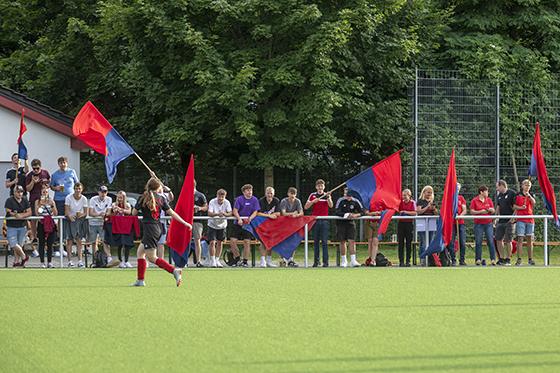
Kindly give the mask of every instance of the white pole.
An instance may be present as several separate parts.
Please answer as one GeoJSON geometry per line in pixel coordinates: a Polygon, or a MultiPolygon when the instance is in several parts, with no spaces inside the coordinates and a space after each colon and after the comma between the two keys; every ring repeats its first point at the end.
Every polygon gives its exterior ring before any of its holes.
{"type": "MultiPolygon", "coordinates": [[[[428,247],[430,242],[429,241],[429,220],[427,217],[425,220],[425,229],[426,227],[425,236],[425,246],[424,250],[426,250],[428,247]]],[[[429,261],[427,255],[425,258],[425,266],[428,267],[429,265],[429,261]]]]}
{"type": "Polygon", "coordinates": [[[305,251],[304,258],[304,267],[307,268],[308,268],[308,224],[305,224],[304,229],[304,253],[305,251]]]}
{"type": "Polygon", "coordinates": [[[59,224],[59,245],[60,263],[60,267],[63,268],[64,267],[63,258],[64,257],[63,253],[64,249],[64,246],[63,241],[64,243],[63,234],[63,218],[59,218],[58,220],[59,224]]]}
{"type": "Polygon", "coordinates": [[[544,266],[548,266],[548,218],[545,217],[544,220],[544,262],[544,266]]]}

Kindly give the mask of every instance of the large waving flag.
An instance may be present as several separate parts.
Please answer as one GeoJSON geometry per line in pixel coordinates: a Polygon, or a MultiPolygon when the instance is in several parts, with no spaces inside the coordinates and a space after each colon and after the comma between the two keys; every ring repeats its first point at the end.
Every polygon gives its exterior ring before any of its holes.
{"type": "Polygon", "coordinates": [[[381,215],[377,234],[380,236],[385,233],[390,222],[392,216],[398,211],[401,200],[402,178],[402,169],[400,156],[401,150],[395,153],[348,180],[346,183],[350,193],[361,201],[362,205],[369,210],[384,210],[381,215]]]}
{"type": "Polygon", "coordinates": [[[113,127],[92,103],[88,101],[82,108],[76,117],[73,124],[73,134],[95,151],[105,156],[105,163],[107,176],[109,183],[112,183],[117,171],[117,165],[129,156],[136,153],[132,148],[113,127]]]}
{"type": "Polygon", "coordinates": [[[28,158],[28,154],[27,149],[23,141],[23,135],[27,130],[27,128],[24,121],[24,109],[22,108],[20,123],[19,136],[17,140],[18,148],[18,158],[27,160],[28,158]]]}
{"type": "Polygon", "coordinates": [[[458,210],[458,197],[457,178],[455,164],[455,152],[453,148],[450,159],[448,169],[439,217],[437,223],[437,229],[433,239],[427,248],[421,254],[422,259],[428,255],[438,253],[448,246],[451,241],[456,217],[458,210]]]}
{"type": "Polygon", "coordinates": [[[548,176],[544,158],[542,151],[540,133],[540,126],[537,121],[530,166],[529,169],[529,176],[536,176],[543,195],[544,204],[548,212],[553,215],[555,226],[560,228],[560,221],[557,212],[556,199],[553,187],[548,176]]]}
{"type": "MultiPolygon", "coordinates": [[[[174,211],[186,221],[192,225],[194,217],[194,192],[195,188],[194,183],[194,157],[192,154],[182,188],[180,193],[174,211]]],[[[187,229],[182,223],[172,219],[167,236],[167,245],[174,250],[177,254],[182,255],[189,246],[192,235],[192,230],[187,229]]]]}
{"type": "Polygon", "coordinates": [[[271,219],[266,217],[257,216],[248,224],[243,224],[243,229],[252,233],[254,237],[261,241],[268,250],[273,250],[286,259],[292,258],[294,252],[304,237],[304,228],[307,223],[309,232],[315,223],[315,216],[303,216],[296,218],[288,216],[281,216],[275,219],[271,219]]]}

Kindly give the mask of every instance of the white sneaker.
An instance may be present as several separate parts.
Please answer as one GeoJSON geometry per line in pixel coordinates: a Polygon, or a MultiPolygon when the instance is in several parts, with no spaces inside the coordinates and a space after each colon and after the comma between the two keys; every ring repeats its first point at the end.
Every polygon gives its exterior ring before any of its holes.
{"type": "Polygon", "coordinates": [[[46,263],[41,263],[41,268],[46,268],[48,267],[44,264],[46,263]]]}
{"type": "Polygon", "coordinates": [[[216,259],[215,263],[217,268],[223,268],[223,266],[219,258],[217,259],[216,259]]]}
{"type": "Polygon", "coordinates": [[[53,255],[55,257],[60,257],[60,251],[55,251],[53,255]]]}
{"type": "Polygon", "coordinates": [[[352,260],[351,262],[351,266],[354,267],[360,267],[361,265],[360,263],[355,260],[352,260]]]}
{"type": "Polygon", "coordinates": [[[267,266],[267,263],[263,260],[261,260],[259,265],[259,267],[264,268],[268,267],[267,266]]]}
{"type": "Polygon", "coordinates": [[[78,264],[78,268],[84,268],[85,267],[83,262],[81,261],[79,261],[78,264]]]}
{"type": "Polygon", "coordinates": [[[266,264],[267,267],[272,268],[277,268],[278,266],[271,261],[267,261],[266,264]]]}
{"type": "Polygon", "coordinates": [[[63,257],[67,257],[68,254],[67,253],[64,249],[62,252],[63,252],[63,257]]]}
{"type": "Polygon", "coordinates": [[[133,268],[133,267],[129,262],[125,262],[125,267],[128,268],[133,268]]]}
{"type": "Polygon", "coordinates": [[[215,258],[211,258],[210,263],[210,267],[215,268],[217,267],[217,263],[216,265],[217,260],[215,258]]]}
{"type": "Polygon", "coordinates": [[[126,264],[123,262],[122,262],[119,264],[119,268],[126,268],[126,264]]]}
{"type": "Polygon", "coordinates": [[[177,287],[181,286],[182,282],[182,270],[179,268],[175,268],[173,272],[173,275],[176,281],[176,285],[177,287]]]}
{"type": "Polygon", "coordinates": [[[347,266],[347,261],[345,260],[341,260],[341,262],[340,266],[344,268],[348,267],[347,266]]]}
{"type": "Polygon", "coordinates": [[[54,267],[52,263],[48,263],[47,266],[47,268],[53,268],[54,267]]]}
{"type": "Polygon", "coordinates": [[[71,261],[69,261],[67,265],[69,268],[74,267],[74,263],[71,261]]]}
{"type": "Polygon", "coordinates": [[[146,286],[144,280],[137,280],[130,286],[137,287],[142,287],[146,286]]]}
{"type": "Polygon", "coordinates": [[[39,256],[39,254],[37,250],[33,250],[31,256],[32,257],[34,258],[39,256]]]}
{"type": "Polygon", "coordinates": [[[109,264],[110,263],[111,263],[113,259],[112,256],[108,256],[107,260],[109,264]]]}

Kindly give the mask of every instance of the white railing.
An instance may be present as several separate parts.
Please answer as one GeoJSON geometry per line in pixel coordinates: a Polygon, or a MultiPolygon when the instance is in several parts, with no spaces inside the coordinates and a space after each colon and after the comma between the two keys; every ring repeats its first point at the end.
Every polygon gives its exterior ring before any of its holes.
{"type": "MultiPolygon", "coordinates": [[[[543,248],[544,266],[549,266],[548,249],[548,219],[552,219],[553,215],[527,215],[522,218],[530,218],[539,220],[543,219],[543,248]]],[[[60,268],[64,267],[62,251],[64,247],[64,234],[62,221],[66,218],[63,216],[53,216],[53,218],[58,224],[59,243],[60,257],[60,268]]],[[[513,219],[520,218],[520,216],[514,215],[464,215],[457,218],[463,220],[486,219],[513,219]]],[[[424,220],[425,226],[429,226],[429,221],[436,221],[439,216],[412,216],[394,215],[391,220],[424,220]]],[[[307,223],[304,228],[304,267],[308,269],[309,259],[309,229],[307,223]]],[[[318,216],[316,220],[349,220],[338,216],[318,216]]],[[[7,218],[4,216],[0,216],[0,220],[39,220],[43,217],[34,216],[23,219],[16,219],[12,217],[7,218]]],[[[362,216],[353,220],[379,220],[380,216],[362,216]]],[[[205,216],[195,216],[193,220],[198,220],[203,221],[216,218],[205,216]]],[[[425,242],[429,242],[429,231],[425,230],[425,242]]],[[[234,217],[225,217],[219,219],[238,220],[234,217]]],[[[172,217],[167,216],[160,218],[163,220],[170,220],[172,217]]],[[[100,217],[88,217],[86,219],[101,219],[100,217]]],[[[143,219],[140,215],[138,219],[143,219]]]]}

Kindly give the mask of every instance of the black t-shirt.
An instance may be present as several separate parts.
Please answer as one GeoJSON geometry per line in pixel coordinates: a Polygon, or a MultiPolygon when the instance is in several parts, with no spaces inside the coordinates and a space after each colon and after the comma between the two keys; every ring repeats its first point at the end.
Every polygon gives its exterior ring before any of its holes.
{"type": "MultiPolygon", "coordinates": [[[[16,185],[20,185],[21,186],[25,189],[25,180],[26,176],[24,167],[20,167],[17,171],[18,183],[10,187],[10,196],[13,196],[13,191],[16,185]]],[[[16,171],[13,167],[12,169],[8,170],[6,174],[6,180],[11,181],[15,180],[16,176],[16,171]]]]}
{"type": "MultiPolygon", "coordinates": [[[[509,189],[504,193],[498,193],[497,198],[497,204],[499,208],[499,215],[513,215],[514,211],[513,206],[515,202],[516,193],[513,190],[509,189]]],[[[499,219],[499,223],[507,223],[510,219],[505,218],[503,219],[499,219]]]]}
{"type": "Polygon", "coordinates": [[[259,199],[260,208],[259,212],[267,214],[270,214],[280,212],[279,206],[280,202],[280,201],[277,197],[273,197],[272,201],[269,204],[266,198],[267,197],[263,197],[259,199]]]}
{"type": "Polygon", "coordinates": [[[145,224],[152,224],[160,222],[160,214],[162,210],[166,211],[170,209],[170,207],[166,198],[160,195],[155,194],[156,207],[156,211],[152,211],[148,206],[144,205],[144,197],[142,196],[139,198],[136,204],[135,209],[139,211],[143,217],[142,222],[145,224]]]}
{"type": "MultiPolygon", "coordinates": [[[[419,199],[417,202],[417,207],[424,208],[428,206],[429,203],[430,202],[424,199],[419,199]]],[[[435,210],[427,210],[423,213],[419,213],[418,215],[435,215],[435,210]]],[[[432,205],[434,208],[436,207],[434,203],[432,201],[432,205]]]]}
{"type": "MultiPolygon", "coordinates": [[[[200,207],[202,207],[207,204],[207,200],[204,194],[200,192],[195,190],[194,201],[194,205],[200,207]]],[[[206,215],[203,211],[202,213],[200,210],[193,215],[197,216],[201,216],[206,215]]]]}
{"type": "MultiPolygon", "coordinates": [[[[353,213],[351,214],[360,213],[360,215],[363,211],[363,207],[359,200],[355,198],[349,200],[342,196],[337,202],[336,207],[336,215],[343,217],[347,213],[353,213]]],[[[343,225],[347,224],[351,225],[355,225],[354,220],[337,220],[337,225],[343,225]]]]}
{"type": "MultiPolygon", "coordinates": [[[[26,211],[26,210],[30,208],[30,204],[27,198],[23,197],[20,203],[13,197],[11,197],[6,200],[5,204],[5,208],[17,213],[22,213],[26,211]]],[[[26,226],[26,220],[6,220],[6,226],[16,228],[20,228],[26,226]]]]}

